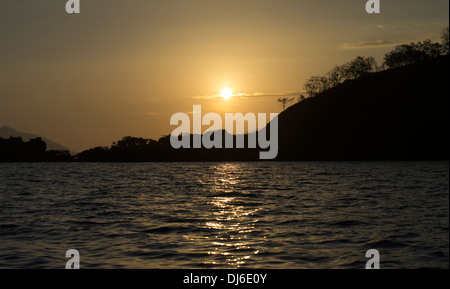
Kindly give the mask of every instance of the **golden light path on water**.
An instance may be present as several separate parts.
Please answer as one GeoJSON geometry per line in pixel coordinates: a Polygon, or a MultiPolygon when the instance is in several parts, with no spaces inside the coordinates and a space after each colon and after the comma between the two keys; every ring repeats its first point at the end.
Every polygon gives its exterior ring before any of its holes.
{"type": "Polygon", "coordinates": [[[261,208],[248,206],[245,197],[245,191],[238,191],[236,187],[245,180],[245,173],[242,169],[239,164],[218,164],[211,170],[211,178],[204,183],[211,185],[210,190],[213,196],[207,203],[209,207],[209,216],[206,216],[208,220],[201,226],[211,232],[207,238],[210,243],[210,248],[206,253],[212,257],[210,261],[205,261],[204,265],[208,266],[223,265],[234,267],[239,267],[245,264],[254,256],[261,252],[252,246],[254,243],[251,235],[254,231],[258,219],[255,215],[261,208]]]}

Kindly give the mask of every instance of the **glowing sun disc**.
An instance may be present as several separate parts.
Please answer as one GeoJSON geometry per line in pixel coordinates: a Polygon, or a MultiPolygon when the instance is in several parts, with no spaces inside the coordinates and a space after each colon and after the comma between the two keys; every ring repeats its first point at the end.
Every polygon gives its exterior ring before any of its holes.
{"type": "Polygon", "coordinates": [[[233,96],[233,94],[231,90],[232,89],[226,88],[224,88],[221,93],[221,95],[224,99],[228,99],[233,96]]]}

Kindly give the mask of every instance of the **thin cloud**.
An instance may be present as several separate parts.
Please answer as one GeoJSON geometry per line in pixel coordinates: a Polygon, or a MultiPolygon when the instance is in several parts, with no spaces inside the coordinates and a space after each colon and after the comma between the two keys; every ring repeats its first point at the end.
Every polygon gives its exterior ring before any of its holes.
{"type": "MultiPolygon", "coordinates": [[[[231,99],[248,99],[252,98],[254,99],[258,98],[275,97],[295,97],[299,96],[302,92],[296,92],[288,91],[290,92],[270,93],[259,92],[251,93],[238,93],[231,97],[231,99]]],[[[207,96],[195,96],[190,98],[192,98],[196,99],[211,100],[222,99],[224,98],[220,95],[211,95],[207,96]]]]}
{"type": "Polygon", "coordinates": [[[361,49],[365,48],[382,47],[393,46],[400,45],[405,43],[404,41],[392,40],[376,40],[372,41],[360,41],[360,42],[344,44],[343,47],[345,49],[361,49]]]}

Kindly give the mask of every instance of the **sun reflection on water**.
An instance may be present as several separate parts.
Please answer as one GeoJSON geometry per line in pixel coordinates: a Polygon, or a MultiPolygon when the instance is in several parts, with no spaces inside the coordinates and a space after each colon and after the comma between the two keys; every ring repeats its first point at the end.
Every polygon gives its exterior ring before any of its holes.
{"type": "Polygon", "coordinates": [[[244,192],[237,190],[237,186],[246,179],[243,176],[244,172],[239,164],[221,164],[215,166],[211,175],[211,191],[215,196],[207,203],[210,209],[209,214],[210,220],[204,223],[204,228],[210,230],[212,235],[211,249],[206,253],[213,257],[211,261],[203,262],[207,265],[215,265],[220,264],[235,267],[240,267],[250,261],[253,256],[257,255],[260,251],[254,248],[254,243],[252,240],[252,234],[258,221],[256,214],[261,208],[255,207],[251,207],[246,204],[247,198],[244,192]]]}

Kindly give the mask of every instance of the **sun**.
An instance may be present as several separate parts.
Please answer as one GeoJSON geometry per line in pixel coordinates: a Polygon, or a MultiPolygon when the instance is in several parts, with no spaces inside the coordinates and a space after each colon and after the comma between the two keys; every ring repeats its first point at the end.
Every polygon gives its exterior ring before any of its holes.
{"type": "Polygon", "coordinates": [[[221,95],[224,99],[228,99],[233,96],[233,94],[231,90],[232,89],[227,88],[223,88],[222,93],[221,91],[221,95]]]}

